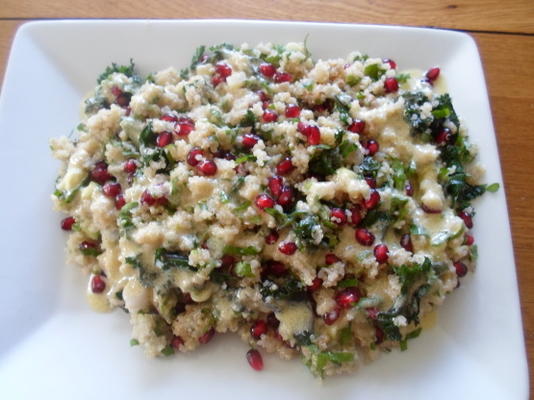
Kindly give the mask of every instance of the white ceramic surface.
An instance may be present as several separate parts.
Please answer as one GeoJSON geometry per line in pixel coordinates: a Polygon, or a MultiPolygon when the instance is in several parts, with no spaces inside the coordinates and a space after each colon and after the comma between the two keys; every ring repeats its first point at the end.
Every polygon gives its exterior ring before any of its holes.
{"type": "Polygon", "coordinates": [[[85,279],[75,268],[64,265],[64,235],[58,227],[60,216],[52,211],[50,197],[58,164],[52,160],[47,144],[48,138],[68,133],[77,123],[80,98],[94,86],[96,77],[111,61],[126,63],[131,56],[144,74],[172,65],[182,68],[188,64],[195,48],[202,44],[272,41],[281,43],[303,40],[308,33],[308,44],[315,58],[339,57],[353,50],[395,59],[401,69],[441,66],[458,113],[464,120],[474,142],[480,146],[481,160],[487,168],[487,182],[503,182],[483,73],[476,45],[469,36],[458,32],[399,27],[247,21],[57,21],[26,24],[16,33],[0,100],[0,181],[5,182],[0,209],[2,266],[0,270],[0,397],[4,399],[31,398],[80,399],[194,398],[241,399],[451,399],[524,399],[528,397],[528,376],[514,263],[504,189],[478,200],[474,232],[480,252],[477,274],[465,279],[440,310],[437,325],[410,343],[409,351],[382,355],[380,360],[352,375],[318,382],[299,361],[285,362],[265,356],[265,371],[256,373],[245,362],[246,346],[233,337],[218,337],[197,352],[167,359],[147,360],[139,348],[130,348],[128,317],[121,310],[102,316],[91,311],[84,299],[85,279]]]}

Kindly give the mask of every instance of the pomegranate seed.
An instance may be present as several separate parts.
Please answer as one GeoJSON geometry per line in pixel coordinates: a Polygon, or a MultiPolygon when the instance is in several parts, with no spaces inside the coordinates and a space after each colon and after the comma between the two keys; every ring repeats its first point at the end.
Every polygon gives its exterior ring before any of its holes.
{"type": "Polygon", "coordinates": [[[313,279],[312,284],[307,288],[312,292],[316,291],[321,288],[323,281],[321,278],[317,277],[313,279]]]}
{"type": "Polygon", "coordinates": [[[283,242],[278,246],[278,250],[282,253],[286,255],[292,255],[297,251],[297,247],[296,243],[292,242],[283,242]]]}
{"type": "Polygon", "coordinates": [[[263,334],[267,333],[267,329],[268,329],[266,322],[262,320],[258,320],[251,326],[250,330],[250,334],[254,339],[259,340],[263,334]]]}
{"type": "Polygon", "coordinates": [[[176,123],[178,120],[179,119],[175,116],[170,114],[165,114],[159,118],[161,119],[159,120],[176,123]]]}
{"type": "Polygon", "coordinates": [[[320,144],[320,131],[318,127],[314,125],[312,125],[307,127],[307,141],[308,145],[316,145],[320,144]]]}
{"type": "Polygon", "coordinates": [[[62,220],[60,225],[62,230],[69,231],[71,231],[73,226],[75,223],[76,222],[74,217],[70,216],[63,219],[62,220]]]}
{"type": "Polygon", "coordinates": [[[220,75],[222,78],[226,78],[230,76],[232,73],[232,69],[228,64],[221,62],[220,62],[215,65],[215,69],[216,73],[220,75]]]}
{"type": "Polygon", "coordinates": [[[278,277],[286,275],[286,274],[288,270],[285,264],[282,263],[277,261],[270,261],[265,267],[265,272],[269,275],[273,275],[278,277]]]}
{"type": "Polygon", "coordinates": [[[427,71],[425,75],[429,82],[433,83],[439,76],[440,74],[440,68],[438,67],[433,67],[427,71]]]}
{"type": "Polygon", "coordinates": [[[116,209],[120,210],[126,203],[126,202],[123,195],[121,194],[120,194],[116,196],[115,201],[115,205],[116,209]]]}
{"type": "Polygon", "coordinates": [[[365,148],[367,149],[369,157],[370,156],[372,156],[376,154],[379,150],[379,143],[372,139],[366,142],[365,148]]]}
{"type": "Polygon", "coordinates": [[[294,166],[291,160],[292,159],[288,157],[281,161],[276,167],[277,173],[280,175],[286,175],[290,173],[294,168],[294,166]]]}
{"type": "Polygon", "coordinates": [[[223,268],[225,270],[230,270],[234,265],[236,261],[235,257],[234,257],[230,255],[223,255],[223,256],[221,259],[221,268],[223,268]]]}
{"type": "Polygon", "coordinates": [[[198,341],[202,344],[207,344],[212,339],[215,334],[215,332],[214,328],[211,328],[211,329],[199,337],[198,341]]]}
{"type": "Polygon", "coordinates": [[[363,219],[361,209],[362,208],[358,205],[356,205],[351,211],[351,221],[354,225],[358,225],[361,221],[363,219]]]}
{"type": "Polygon", "coordinates": [[[251,349],[246,353],[246,357],[249,364],[254,370],[259,371],[263,370],[264,366],[262,357],[259,351],[254,349],[251,349]]]}
{"type": "Polygon", "coordinates": [[[268,326],[275,330],[278,329],[280,323],[278,319],[276,317],[274,313],[270,313],[267,317],[267,322],[268,326]]]}
{"type": "Polygon", "coordinates": [[[342,225],[346,223],[347,221],[347,217],[344,209],[338,208],[333,208],[330,213],[330,220],[338,225],[342,225]]]}
{"type": "Polygon", "coordinates": [[[446,128],[444,128],[436,135],[435,140],[435,141],[438,146],[447,144],[450,141],[451,137],[451,133],[450,129],[446,128]]]}
{"type": "Polygon", "coordinates": [[[105,290],[106,286],[106,282],[104,280],[101,275],[94,275],[91,281],[91,289],[93,293],[101,293],[105,290]]]}
{"type": "Polygon", "coordinates": [[[168,132],[164,131],[166,132],[162,132],[157,136],[156,143],[158,147],[164,147],[170,144],[171,143],[173,138],[172,133],[168,132]]]}
{"type": "Polygon", "coordinates": [[[217,172],[217,166],[214,161],[210,160],[204,160],[203,162],[198,165],[198,168],[201,173],[206,176],[212,176],[216,174],[217,172]]]}
{"type": "Polygon", "coordinates": [[[308,125],[303,122],[299,121],[297,125],[297,131],[303,134],[303,135],[307,136],[308,132],[307,134],[308,125]]]}
{"type": "Polygon", "coordinates": [[[340,310],[337,308],[324,314],[322,318],[326,325],[330,325],[334,324],[339,317],[340,315],[340,310]]]}
{"type": "Polygon", "coordinates": [[[123,92],[122,91],[118,86],[113,86],[111,89],[111,93],[116,97],[120,96],[123,92]]]}
{"type": "Polygon", "coordinates": [[[259,69],[260,73],[266,77],[271,78],[275,75],[276,71],[276,69],[272,64],[268,63],[263,63],[259,65],[259,69]]]}
{"type": "Polygon", "coordinates": [[[332,253],[329,253],[325,255],[325,262],[327,265],[331,265],[335,263],[340,261],[340,260],[336,255],[332,253]]]}
{"type": "Polygon", "coordinates": [[[274,112],[270,110],[265,110],[262,116],[262,120],[266,123],[269,123],[277,121],[278,117],[278,115],[274,112]]]}
{"type": "Polygon", "coordinates": [[[103,161],[96,163],[94,167],[91,172],[91,176],[92,180],[102,185],[103,184],[107,181],[112,179],[114,177],[113,176],[109,174],[107,169],[108,165],[103,161]]]}
{"type": "Polygon", "coordinates": [[[474,237],[472,235],[466,234],[464,242],[465,245],[470,246],[474,244],[474,237]]]}
{"type": "Polygon", "coordinates": [[[106,196],[111,197],[115,197],[121,193],[121,186],[119,183],[115,182],[107,182],[103,187],[103,192],[106,196]]]}
{"type": "Polygon", "coordinates": [[[437,214],[441,213],[441,210],[437,209],[433,209],[429,207],[424,204],[423,203],[421,207],[425,213],[432,214],[437,214]]]}
{"type": "Polygon", "coordinates": [[[375,320],[377,319],[379,312],[378,308],[374,307],[368,307],[370,308],[366,308],[366,312],[369,318],[375,320]]]}
{"type": "Polygon", "coordinates": [[[452,265],[454,265],[456,272],[457,276],[459,277],[463,277],[467,274],[468,270],[466,265],[464,263],[460,262],[456,262],[452,265]]]}
{"type": "Polygon", "coordinates": [[[466,212],[464,211],[462,211],[458,213],[458,215],[464,222],[464,223],[468,229],[474,228],[473,227],[473,223],[472,216],[466,212]]]}
{"type": "Polygon", "coordinates": [[[274,81],[277,83],[290,82],[292,81],[292,77],[289,73],[281,72],[276,72],[274,76],[274,81]]]}
{"type": "Polygon", "coordinates": [[[409,197],[413,196],[414,192],[414,189],[410,182],[405,185],[405,189],[406,195],[411,196],[409,197]]]}
{"type": "Polygon", "coordinates": [[[336,303],[342,308],[348,308],[358,302],[361,296],[358,288],[354,287],[349,287],[338,293],[335,298],[336,303]]]}
{"type": "Polygon", "coordinates": [[[224,78],[221,76],[217,74],[216,74],[211,78],[211,82],[214,87],[218,86],[218,85],[224,81],[224,78]]]}
{"type": "Polygon", "coordinates": [[[389,93],[396,92],[399,88],[398,82],[396,78],[390,78],[386,78],[386,79],[384,83],[384,87],[386,91],[386,93],[389,93]]]}
{"type": "Polygon", "coordinates": [[[193,130],[195,126],[194,123],[183,122],[179,122],[176,127],[175,132],[178,136],[183,137],[187,136],[193,130]]]}
{"type": "Polygon", "coordinates": [[[279,238],[279,233],[273,230],[266,236],[265,240],[266,244],[271,245],[275,243],[279,238]]]}
{"type": "Polygon", "coordinates": [[[258,142],[259,141],[259,137],[257,135],[251,134],[245,134],[242,138],[242,146],[247,149],[250,149],[254,147],[258,142]]]}
{"type": "Polygon", "coordinates": [[[167,199],[165,196],[159,197],[155,197],[150,194],[146,189],[142,194],[141,197],[141,203],[149,206],[156,205],[164,205],[167,203],[167,199]]]}
{"type": "Polygon", "coordinates": [[[370,188],[375,189],[377,185],[376,180],[374,178],[368,177],[366,177],[364,178],[370,188]]]}
{"type": "Polygon", "coordinates": [[[378,344],[382,343],[384,340],[385,336],[383,330],[377,326],[375,328],[375,335],[376,339],[375,343],[378,344]]]}
{"type": "Polygon", "coordinates": [[[411,235],[407,233],[401,236],[400,242],[401,248],[402,246],[405,250],[413,253],[413,245],[411,239],[411,235]]]}
{"type": "Polygon", "coordinates": [[[129,93],[122,93],[116,98],[116,102],[119,106],[124,108],[127,107],[130,103],[131,98],[131,94],[129,93]]]}
{"type": "Polygon", "coordinates": [[[365,199],[364,204],[365,208],[369,210],[375,208],[379,203],[381,198],[379,192],[375,190],[371,191],[369,199],[365,199]]]}
{"type": "Polygon", "coordinates": [[[301,110],[299,106],[295,105],[287,105],[285,111],[285,116],[288,118],[298,118],[300,115],[301,110]]]}
{"type": "Polygon", "coordinates": [[[184,343],[183,339],[181,337],[177,336],[173,336],[172,340],[171,341],[171,345],[174,349],[178,350],[184,343]]]}
{"type": "Polygon", "coordinates": [[[137,164],[135,160],[131,159],[124,164],[123,169],[124,172],[132,174],[136,172],[137,168],[137,164]]]}
{"type": "Polygon", "coordinates": [[[188,154],[187,157],[187,163],[192,166],[195,166],[199,164],[199,163],[202,159],[204,155],[204,151],[199,148],[195,147],[196,148],[191,149],[188,154]]]}
{"type": "Polygon", "coordinates": [[[374,251],[374,255],[377,262],[381,264],[386,263],[388,259],[389,255],[389,251],[387,245],[383,244],[379,244],[375,246],[374,251]]]}
{"type": "Polygon", "coordinates": [[[268,179],[268,186],[271,193],[275,198],[279,197],[282,191],[283,183],[283,178],[278,176],[273,176],[268,179]]]}
{"type": "Polygon", "coordinates": [[[397,65],[395,61],[390,59],[386,59],[388,58],[384,59],[381,61],[384,63],[390,64],[389,65],[391,69],[396,69],[397,67],[397,65]]]}
{"type": "Polygon", "coordinates": [[[279,205],[283,206],[281,207],[286,207],[292,204],[294,199],[294,193],[292,188],[288,186],[284,186],[282,189],[277,201],[279,205]]]}
{"type": "Polygon", "coordinates": [[[274,207],[275,203],[273,199],[267,194],[263,193],[263,194],[258,195],[255,200],[255,203],[258,208],[262,210],[267,209],[265,208],[270,208],[274,207]]]}
{"type": "Polygon", "coordinates": [[[349,125],[347,129],[352,132],[355,133],[359,133],[357,134],[363,133],[363,132],[365,128],[365,121],[361,120],[354,120],[351,125],[349,125]]]}
{"type": "Polygon", "coordinates": [[[366,246],[371,246],[373,243],[375,239],[374,235],[366,229],[364,228],[360,228],[355,231],[355,237],[356,239],[361,245],[366,246]]]}
{"type": "Polygon", "coordinates": [[[260,101],[264,102],[268,102],[270,99],[270,98],[265,92],[260,90],[255,93],[259,96],[260,101]]]}

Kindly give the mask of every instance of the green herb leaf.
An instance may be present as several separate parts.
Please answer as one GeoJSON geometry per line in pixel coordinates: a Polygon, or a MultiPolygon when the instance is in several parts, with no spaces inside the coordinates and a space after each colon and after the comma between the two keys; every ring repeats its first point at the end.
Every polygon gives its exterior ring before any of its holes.
{"type": "Polygon", "coordinates": [[[131,347],[139,345],[141,343],[136,339],[134,338],[130,340],[130,346],[133,346],[131,347]]]}
{"type": "Polygon", "coordinates": [[[256,255],[260,253],[260,250],[252,246],[244,247],[237,247],[229,245],[228,245],[223,248],[223,254],[238,256],[256,255]]]}
{"type": "Polygon", "coordinates": [[[190,269],[192,268],[189,264],[187,255],[177,252],[173,252],[168,250],[164,248],[158,248],[155,252],[155,266],[163,270],[167,270],[171,268],[186,268],[190,269]]]}
{"type": "Polygon", "coordinates": [[[112,65],[107,67],[101,75],[97,79],[97,83],[99,84],[110,76],[114,73],[121,73],[131,78],[134,74],[135,65],[132,59],[130,59],[130,65],[119,65],[113,62],[112,65]]]}
{"type": "Polygon", "coordinates": [[[499,183],[494,183],[486,186],[486,191],[493,193],[497,192],[498,191],[500,187],[499,183]]]}
{"type": "Polygon", "coordinates": [[[359,285],[359,283],[357,279],[355,278],[349,278],[343,280],[338,283],[338,288],[342,288],[355,287],[359,285]]]}
{"type": "Polygon", "coordinates": [[[251,161],[256,161],[256,157],[252,154],[247,154],[236,158],[235,163],[239,164],[251,161]]]}
{"type": "Polygon", "coordinates": [[[242,278],[247,277],[254,277],[254,273],[253,272],[250,264],[245,262],[238,262],[235,267],[234,270],[237,276],[242,277],[242,278]]]}
{"type": "Polygon", "coordinates": [[[369,64],[371,65],[367,65],[364,69],[364,73],[365,75],[370,77],[372,80],[377,81],[385,72],[385,70],[381,68],[379,64],[369,64]]]}
{"type": "Polygon", "coordinates": [[[160,352],[167,357],[173,355],[175,352],[174,348],[172,346],[168,345],[160,352]]]}

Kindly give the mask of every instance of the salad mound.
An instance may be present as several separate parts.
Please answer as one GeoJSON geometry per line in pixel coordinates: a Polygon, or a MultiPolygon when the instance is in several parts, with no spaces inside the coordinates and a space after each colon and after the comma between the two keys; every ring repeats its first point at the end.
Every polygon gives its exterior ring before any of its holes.
{"type": "Polygon", "coordinates": [[[89,273],[88,298],[99,312],[120,308],[128,313],[132,327],[131,345],[141,345],[149,356],[167,356],[204,346],[218,333],[235,332],[252,347],[246,356],[253,369],[263,368],[260,350],[288,359],[298,355],[317,377],[348,372],[394,348],[407,349],[408,341],[422,333],[421,319],[430,314],[475,266],[476,248],[472,234],[474,210],[470,202],[487,191],[495,191],[499,186],[480,184],[483,169],[474,161],[476,154],[454,109],[449,95],[441,90],[440,68],[402,74],[393,60],[375,58],[356,52],[339,59],[313,60],[304,43],[266,44],[256,46],[224,44],[198,48],[189,67],[180,71],[172,67],[142,78],[131,60],[129,65],[112,64],[98,77],[96,89],[85,99],[83,118],[71,136],[51,140],[52,152],[62,165],[52,198],[56,209],[69,215],[60,224],[68,232],[67,259],[89,273]]]}

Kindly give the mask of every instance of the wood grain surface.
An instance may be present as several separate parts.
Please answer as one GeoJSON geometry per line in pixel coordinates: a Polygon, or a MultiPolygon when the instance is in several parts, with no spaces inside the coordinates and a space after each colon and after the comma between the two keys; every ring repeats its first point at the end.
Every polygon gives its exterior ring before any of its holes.
{"type": "MultiPolygon", "coordinates": [[[[208,0],[187,1],[183,0],[168,1],[162,0],[153,1],[148,8],[143,1],[95,0],[88,2],[81,0],[54,0],[39,2],[28,0],[2,0],[0,7],[0,80],[3,76],[12,39],[17,27],[26,20],[54,18],[241,18],[368,23],[431,26],[464,30],[471,33],[479,47],[484,66],[496,130],[511,221],[525,335],[529,364],[534,361],[534,268],[530,265],[534,255],[533,233],[534,223],[534,179],[530,176],[534,171],[534,59],[534,0],[517,0],[506,2],[499,0],[462,0],[438,1],[416,0],[344,0],[336,1],[302,0],[264,0],[246,1],[230,0],[223,2],[208,0]]],[[[531,368],[530,377],[533,382],[534,374],[531,368]]]]}

